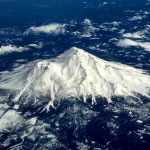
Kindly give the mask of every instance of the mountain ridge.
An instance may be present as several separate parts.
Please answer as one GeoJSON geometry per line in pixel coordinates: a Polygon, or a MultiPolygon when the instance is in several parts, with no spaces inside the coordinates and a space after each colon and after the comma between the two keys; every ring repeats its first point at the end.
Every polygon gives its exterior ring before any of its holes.
{"type": "Polygon", "coordinates": [[[19,91],[13,100],[14,102],[18,102],[20,98],[24,98],[27,100],[34,99],[35,102],[39,100],[40,97],[49,97],[49,102],[45,109],[48,111],[50,106],[54,107],[53,103],[55,100],[72,97],[77,97],[75,98],[83,97],[83,100],[86,102],[87,97],[92,97],[92,104],[96,103],[96,97],[105,97],[110,103],[112,96],[121,96],[125,97],[129,96],[136,97],[136,93],[140,94],[147,97],[150,97],[150,76],[143,71],[129,66],[113,62],[109,62],[99,58],[79,48],[73,47],[57,57],[52,59],[40,61],[33,62],[15,69],[11,72],[4,73],[1,77],[0,83],[0,88],[17,90],[19,91]]]}

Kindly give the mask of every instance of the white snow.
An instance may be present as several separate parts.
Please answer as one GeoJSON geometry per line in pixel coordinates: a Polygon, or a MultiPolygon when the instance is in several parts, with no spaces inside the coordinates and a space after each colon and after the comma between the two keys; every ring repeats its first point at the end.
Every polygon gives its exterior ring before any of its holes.
{"type": "Polygon", "coordinates": [[[31,44],[29,44],[28,47],[31,47],[39,49],[43,47],[43,45],[41,41],[40,43],[36,44],[37,43],[31,44]]]}
{"type": "Polygon", "coordinates": [[[139,43],[138,42],[139,46],[140,46],[145,49],[145,50],[150,51],[150,42],[144,42],[142,43],[143,42],[139,43]]]}
{"type": "Polygon", "coordinates": [[[18,110],[19,109],[19,105],[15,104],[14,107],[15,110],[18,110]]]}
{"type": "Polygon", "coordinates": [[[1,46],[0,49],[0,55],[1,55],[14,52],[22,52],[30,49],[26,47],[19,47],[12,45],[4,45],[6,46],[1,46]]]}
{"type": "Polygon", "coordinates": [[[123,37],[128,38],[143,39],[141,38],[145,37],[143,33],[139,31],[140,32],[128,33],[123,34],[123,37]]]}
{"type": "Polygon", "coordinates": [[[83,20],[82,24],[84,27],[83,26],[83,31],[76,31],[71,33],[75,36],[78,36],[80,38],[88,38],[95,37],[95,32],[99,30],[99,29],[95,27],[93,22],[91,21],[93,20],[88,19],[84,19],[84,22],[83,20]]]}
{"type": "Polygon", "coordinates": [[[143,121],[139,120],[137,120],[137,123],[143,123],[143,121]]]}
{"type": "Polygon", "coordinates": [[[116,45],[120,47],[127,47],[134,46],[138,46],[137,42],[130,39],[119,39],[121,40],[117,41],[116,45]]]}
{"type": "Polygon", "coordinates": [[[67,25],[63,24],[53,23],[51,24],[39,26],[33,26],[29,28],[26,32],[27,33],[38,33],[36,34],[41,33],[56,34],[64,33],[65,31],[65,26],[67,25]]]}
{"type": "Polygon", "coordinates": [[[0,118],[2,116],[5,111],[10,107],[5,103],[6,104],[0,104],[0,118]]]}
{"type": "Polygon", "coordinates": [[[149,51],[150,51],[150,42],[145,42],[137,41],[129,39],[128,39],[124,38],[126,39],[121,39],[116,42],[116,45],[120,47],[124,47],[127,48],[133,46],[138,47],[142,47],[144,50],[149,51]]]}
{"type": "Polygon", "coordinates": [[[13,129],[16,125],[21,124],[22,120],[19,114],[19,113],[14,110],[10,110],[6,112],[0,119],[0,132],[4,130],[12,128],[13,129]]]}
{"type": "Polygon", "coordinates": [[[112,22],[106,22],[100,25],[99,24],[99,29],[106,31],[114,31],[118,30],[121,31],[119,29],[121,24],[123,23],[115,21],[114,21],[112,22]]]}
{"type": "Polygon", "coordinates": [[[37,119],[38,118],[34,117],[32,118],[28,120],[27,119],[27,123],[29,123],[31,125],[35,125],[37,121],[37,119]]]}
{"type": "Polygon", "coordinates": [[[122,35],[124,38],[128,38],[139,39],[144,39],[142,38],[146,39],[145,38],[149,39],[150,38],[146,35],[148,35],[150,31],[150,26],[148,25],[146,25],[144,29],[139,31],[128,33],[129,32],[125,33],[123,31],[122,35]]]}
{"type": "Polygon", "coordinates": [[[137,16],[134,16],[128,19],[131,21],[138,21],[143,19],[147,17],[145,16],[139,15],[135,15],[137,16]]]}
{"type": "Polygon", "coordinates": [[[84,24],[89,26],[93,24],[91,20],[89,19],[85,19],[83,22],[84,24]]]}
{"type": "Polygon", "coordinates": [[[96,103],[96,97],[104,97],[111,101],[111,97],[116,96],[121,96],[126,97],[130,96],[137,97],[136,93],[139,93],[145,96],[149,97],[150,91],[150,76],[143,71],[129,66],[114,62],[105,61],[81,49],[73,47],[59,56],[53,59],[32,62],[26,65],[20,67],[11,72],[1,72],[0,88],[19,90],[19,91],[14,100],[15,101],[19,101],[20,98],[24,98],[28,101],[34,98],[37,102],[41,96],[45,96],[49,97],[49,104],[44,108],[48,111],[50,106],[54,107],[53,102],[64,98],[77,97],[75,98],[83,97],[84,101],[86,102],[87,97],[92,96],[92,103],[96,103]]]}

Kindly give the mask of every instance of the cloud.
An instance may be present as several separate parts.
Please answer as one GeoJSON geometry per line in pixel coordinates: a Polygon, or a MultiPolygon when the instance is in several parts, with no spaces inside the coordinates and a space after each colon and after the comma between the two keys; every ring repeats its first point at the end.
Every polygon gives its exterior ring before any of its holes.
{"type": "Polygon", "coordinates": [[[61,34],[65,32],[65,26],[67,25],[63,24],[62,24],[55,23],[46,25],[38,26],[33,26],[26,30],[28,31],[24,32],[28,34],[29,33],[33,33],[37,34],[41,33],[56,34],[61,34]]]}

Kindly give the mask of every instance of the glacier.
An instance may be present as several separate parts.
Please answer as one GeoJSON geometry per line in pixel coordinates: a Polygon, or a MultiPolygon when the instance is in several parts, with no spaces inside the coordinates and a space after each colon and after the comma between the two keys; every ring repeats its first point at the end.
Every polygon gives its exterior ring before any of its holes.
{"type": "Polygon", "coordinates": [[[39,101],[45,101],[40,97],[46,97],[49,99],[47,105],[42,109],[49,111],[50,107],[55,107],[53,103],[63,99],[74,98],[83,98],[84,102],[90,97],[92,100],[92,104],[96,103],[96,97],[102,97],[106,98],[111,103],[111,98],[116,96],[123,97],[133,97],[138,98],[138,94],[148,97],[150,97],[150,75],[142,70],[122,64],[115,62],[110,61],[106,61],[95,56],[79,48],[73,47],[63,53],[55,58],[43,60],[34,61],[16,68],[12,71],[6,71],[0,73],[0,89],[5,89],[15,93],[15,95],[12,99],[13,103],[18,103],[23,100],[24,103],[29,103],[32,101],[35,103],[39,101]]]}

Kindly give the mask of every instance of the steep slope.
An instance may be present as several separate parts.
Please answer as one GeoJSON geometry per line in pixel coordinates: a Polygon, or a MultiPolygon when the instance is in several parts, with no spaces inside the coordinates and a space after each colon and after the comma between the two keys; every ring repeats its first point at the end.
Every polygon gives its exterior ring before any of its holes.
{"type": "Polygon", "coordinates": [[[98,96],[104,97],[111,101],[111,97],[116,96],[131,96],[136,97],[136,93],[149,97],[150,87],[150,76],[146,74],[141,70],[136,69],[119,63],[105,61],[92,55],[88,53],[83,50],[74,47],[55,58],[42,61],[36,61],[20,67],[11,72],[5,72],[1,73],[0,88],[5,89],[10,89],[19,91],[14,100],[16,102],[23,98],[28,101],[32,99],[38,101],[40,97],[49,97],[49,103],[46,108],[48,111],[50,106],[53,106],[53,101],[60,99],[72,97],[83,97],[84,101],[86,101],[86,98],[90,96],[92,97],[92,103],[96,102],[95,98],[98,96]]]}

